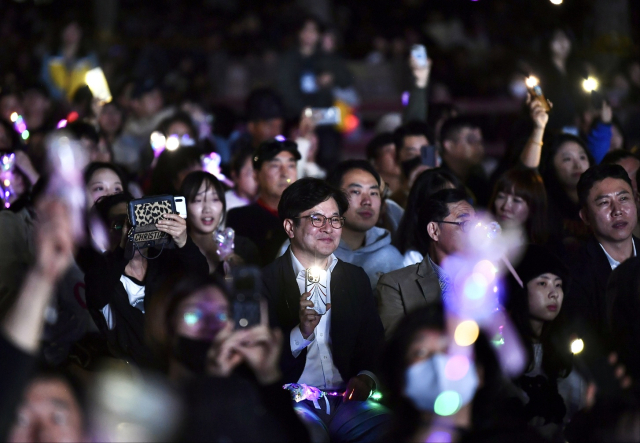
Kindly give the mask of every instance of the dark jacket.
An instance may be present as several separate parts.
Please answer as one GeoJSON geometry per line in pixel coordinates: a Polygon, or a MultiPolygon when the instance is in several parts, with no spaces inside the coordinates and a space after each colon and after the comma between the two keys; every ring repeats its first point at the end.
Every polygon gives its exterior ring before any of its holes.
{"type": "MultiPolygon", "coordinates": [[[[363,269],[339,260],[331,275],[331,333],[333,361],[343,380],[347,381],[363,370],[374,372],[376,361],[384,341],[384,330],[377,311],[369,280],[363,269]]],[[[298,381],[305,367],[307,352],[305,348],[297,358],[293,356],[288,339],[290,331],[299,324],[299,308],[300,294],[292,264],[289,248],[285,254],[263,270],[263,294],[268,300],[271,323],[281,328],[285,337],[281,363],[285,383],[294,383],[298,381]]]]}
{"type": "Polygon", "coordinates": [[[236,236],[242,236],[247,238],[256,245],[259,251],[262,266],[266,266],[275,259],[279,250],[283,244],[288,238],[283,227],[282,221],[269,212],[257,203],[252,204],[230,210],[227,215],[226,225],[234,229],[236,236]]]}
{"type": "MultiPolygon", "coordinates": [[[[101,332],[107,339],[114,352],[120,357],[143,366],[153,365],[153,358],[151,352],[145,344],[144,333],[144,313],[130,304],[127,292],[120,281],[128,261],[124,256],[124,249],[119,247],[113,252],[107,253],[93,263],[85,275],[86,297],[88,307],[101,332]],[[115,319],[115,329],[109,330],[101,310],[108,304],[115,319]]],[[[158,258],[149,260],[144,283],[145,289],[144,305],[148,307],[150,299],[158,292],[169,275],[182,271],[191,275],[207,276],[209,272],[208,262],[189,236],[184,248],[165,249],[158,258]]],[[[150,256],[154,256],[158,251],[150,251],[150,256]]]]}
{"type": "MultiPolygon", "coordinates": [[[[591,237],[571,259],[568,264],[572,275],[571,285],[565,299],[563,306],[571,323],[575,324],[579,332],[595,332],[602,338],[606,327],[606,291],[608,280],[612,272],[611,267],[604,251],[595,237],[591,237]]],[[[640,251],[640,239],[633,237],[636,249],[640,251]]]]}

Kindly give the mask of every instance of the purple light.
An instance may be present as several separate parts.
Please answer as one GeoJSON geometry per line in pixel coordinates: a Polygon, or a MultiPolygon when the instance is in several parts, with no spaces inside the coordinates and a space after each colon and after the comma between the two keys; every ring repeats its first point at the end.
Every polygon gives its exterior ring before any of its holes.
{"type": "Polygon", "coordinates": [[[278,135],[275,137],[275,141],[276,140],[280,142],[283,142],[287,139],[282,135],[278,135]]]}
{"type": "MultiPolygon", "coordinates": [[[[442,431],[437,431],[430,434],[426,441],[428,443],[436,443],[434,442],[448,443],[452,441],[451,436],[449,433],[442,431]]],[[[471,0],[474,1],[476,0],[471,0]]]]}
{"type": "Polygon", "coordinates": [[[63,119],[59,121],[57,125],[57,129],[60,129],[66,127],[67,123],[67,120],[65,119],[63,119]]]}
{"type": "Polygon", "coordinates": [[[402,94],[401,98],[402,102],[402,105],[406,107],[408,104],[410,95],[408,91],[404,91],[402,94]]]}
{"type": "Polygon", "coordinates": [[[470,365],[469,359],[466,356],[458,354],[450,358],[446,364],[445,369],[445,376],[450,380],[456,381],[462,379],[466,374],[469,371],[470,365]]]}

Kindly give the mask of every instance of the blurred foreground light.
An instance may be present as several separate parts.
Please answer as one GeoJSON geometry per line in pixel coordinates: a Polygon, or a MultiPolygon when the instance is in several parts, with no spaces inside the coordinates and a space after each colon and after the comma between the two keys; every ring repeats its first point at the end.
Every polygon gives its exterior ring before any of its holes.
{"type": "Polygon", "coordinates": [[[14,112],[10,115],[10,119],[14,124],[18,118],[18,114],[15,112],[14,112]]]}
{"type": "Polygon", "coordinates": [[[534,76],[530,76],[526,78],[525,83],[528,86],[526,87],[532,88],[538,85],[539,84],[539,80],[535,77],[534,76]]]}
{"type": "Polygon", "coordinates": [[[571,350],[572,354],[577,354],[583,351],[584,347],[584,343],[582,339],[576,339],[571,342],[571,350]]]}
{"type": "Polygon", "coordinates": [[[461,322],[455,329],[454,337],[456,344],[460,346],[469,346],[473,344],[477,339],[479,335],[479,326],[475,321],[471,320],[461,322]]]}
{"type": "Polygon", "coordinates": [[[23,140],[27,140],[29,138],[30,134],[28,130],[24,130],[21,134],[21,136],[23,140]]]}
{"type": "Polygon", "coordinates": [[[559,5],[563,3],[563,0],[550,0],[551,3],[555,5],[559,5]]]}
{"type": "Polygon", "coordinates": [[[599,83],[597,79],[593,77],[589,76],[588,78],[583,80],[582,85],[583,89],[587,92],[592,92],[598,89],[599,85],[599,83]]]}
{"type": "Polygon", "coordinates": [[[275,138],[276,140],[280,142],[283,142],[287,139],[282,135],[277,135],[275,138]]]}
{"type": "Polygon", "coordinates": [[[460,396],[457,392],[453,391],[444,391],[437,397],[434,406],[434,410],[436,414],[443,416],[448,416],[456,413],[461,405],[461,400],[460,396]]]}
{"type": "Polygon", "coordinates": [[[371,399],[377,401],[381,400],[382,398],[382,394],[378,391],[374,391],[371,395],[371,399]]]}
{"type": "Polygon", "coordinates": [[[453,440],[451,436],[448,432],[444,431],[436,431],[432,433],[427,437],[426,443],[449,443],[453,440]]]}
{"type": "Polygon", "coordinates": [[[446,378],[453,381],[457,381],[462,379],[467,373],[469,371],[470,365],[469,359],[463,355],[455,355],[450,358],[447,362],[445,368],[445,374],[446,378]]]}
{"type": "Polygon", "coordinates": [[[166,149],[170,151],[174,151],[179,148],[180,144],[180,139],[176,136],[172,135],[167,138],[166,143],[166,149]]]}

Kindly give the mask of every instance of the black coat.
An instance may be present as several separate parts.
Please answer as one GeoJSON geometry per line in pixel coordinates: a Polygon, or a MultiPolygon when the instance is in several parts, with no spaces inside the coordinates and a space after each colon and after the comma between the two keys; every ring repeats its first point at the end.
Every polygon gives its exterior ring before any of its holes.
{"type": "MultiPolygon", "coordinates": [[[[343,380],[347,381],[363,370],[374,372],[378,356],[384,341],[384,330],[378,313],[368,277],[362,268],[338,260],[337,264],[331,274],[331,333],[333,361],[343,380]]],[[[293,356],[289,343],[289,332],[299,324],[299,308],[300,294],[292,264],[290,249],[285,254],[263,270],[263,295],[268,299],[270,320],[273,325],[281,328],[285,337],[281,361],[284,383],[297,383],[305,367],[307,352],[305,348],[297,358],[293,356]]]]}
{"type": "MultiPolygon", "coordinates": [[[[565,299],[563,309],[565,309],[570,322],[576,325],[578,332],[596,333],[602,338],[605,334],[607,322],[606,317],[606,292],[608,280],[612,272],[611,267],[603,249],[595,238],[591,237],[569,261],[569,266],[572,276],[571,285],[565,299]]],[[[640,239],[633,237],[636,249],[640,251],[640,239]]]]}
{"type": "Polygon", "coordinates": [[[266,266],[276,258],[277,254],[284,243],[288,238],[284,230],[282,221],[269,212],[257,203],[254,203],[249,205],[232,209],[227,213],[226,226],[233,228],[237,236],[242,236],[248,238],[257,247],[260,254],[261,262],[261,266],[266,266]]]}

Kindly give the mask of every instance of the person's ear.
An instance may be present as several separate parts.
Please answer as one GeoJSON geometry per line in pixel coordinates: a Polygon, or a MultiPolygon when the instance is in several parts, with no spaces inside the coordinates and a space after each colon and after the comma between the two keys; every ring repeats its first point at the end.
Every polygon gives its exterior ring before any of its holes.
{"type": "Polygon", "coordinates": [[[585,225],[590,226],[587,210],[585,208],[581,208],[579,212],[579,215],[582,220],[585,224],[585,225]]]}
{"type": "Polygon", "coordinates": [[[285,219],[283,223],[283,226],[285,231],[287,235],[290,239],[294,238],[294,221],[291,219],[285,219]]]}
{"type": "Polygon", "coordinates": [[[442,142],[442,153],[450,153],[451,149],[452,149],[453,141],[451,140],[446,140],[442,142]]]}
{"type": "Polygon", "coordinates": [[[427,231],[431,239],[436,242],[439,241],[440,232],[440,228],[438,223],[434,222],[429,222],[427,226],[427,231]]]}

